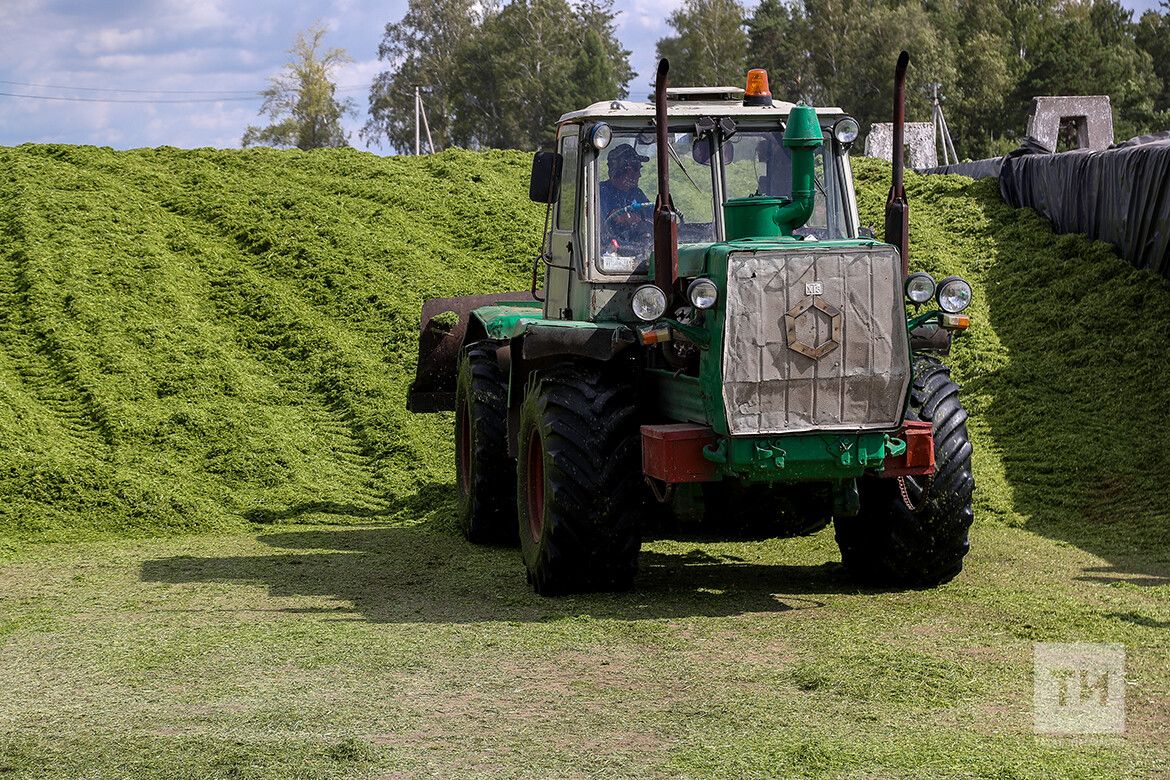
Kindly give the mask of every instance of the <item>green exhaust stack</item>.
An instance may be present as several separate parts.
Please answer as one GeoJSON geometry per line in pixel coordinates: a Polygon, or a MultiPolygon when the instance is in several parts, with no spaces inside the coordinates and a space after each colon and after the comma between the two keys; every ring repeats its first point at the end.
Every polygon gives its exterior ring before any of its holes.
{"type": "Polygon", "coordinates": [[[768,238],[791,237],[794,230],[804,225],[812,215],[815,197],[815,149],[823,144],[822,131],[814,108],[802,103],[793,108],[789,116],[783,143],[792,150],[792,198],[757,196],[729,199],[724,206],[727,239],[768,238]]]}

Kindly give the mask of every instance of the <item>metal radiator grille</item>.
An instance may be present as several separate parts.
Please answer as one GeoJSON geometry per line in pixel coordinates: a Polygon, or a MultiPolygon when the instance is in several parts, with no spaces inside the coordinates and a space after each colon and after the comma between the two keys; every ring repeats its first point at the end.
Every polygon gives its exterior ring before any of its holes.
{"type": "Polygon", "coordinates": [[[899,260],[893,248],[882,246],[873,248],[735,252],[730,255],[723,359],[725,408],[731,435],[782,434],[821,430],[849,430],[891,428],[899,424],[909,377],[909,354],[899,260]]]}

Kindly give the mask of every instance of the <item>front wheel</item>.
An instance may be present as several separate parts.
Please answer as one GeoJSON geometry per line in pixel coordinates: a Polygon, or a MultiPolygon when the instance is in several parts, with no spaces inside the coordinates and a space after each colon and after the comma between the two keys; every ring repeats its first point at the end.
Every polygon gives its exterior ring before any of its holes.
{"type": "Polygon", "coordinates": [[[568,365],[542,372],[528,390],[520,410],[519,453],[516,485],[521,549],[529,581],[539,594],[627,589],[637,571],[641,523],[646,504],[646,493],[642,479],[640,440],[632,389],[623,381],[594,368],[568,365]]]}
{"type": "Polygon", "coordinates": [[[508,457],[506,434],[507,404],[507,377],[498,365],[496,354],[498,343],[478,342],[467,346],[462,353],[457,374],[455,436],[459,526],[468,540],[478,543],[515,544],[515,501],[512,485],[515,479],[514,462],[508,457]]]}
{"type": "Polygon", "coordinates": [[[966,427],[967,413],[959,401],[959,387],[949,378],[949,369],[934,358],[923,357],[916,360],[907,420],[931,421],[936,464],[934,475],[868,479],[860,482],[860,511],[858,516],[836,520],[836,537],[845,568],[859,579],[877,584],[925,588],[951,581],[961,570],[969,546],[968,531],[972,522],[974,482],[971,469],[972,448],[966,427]]]}

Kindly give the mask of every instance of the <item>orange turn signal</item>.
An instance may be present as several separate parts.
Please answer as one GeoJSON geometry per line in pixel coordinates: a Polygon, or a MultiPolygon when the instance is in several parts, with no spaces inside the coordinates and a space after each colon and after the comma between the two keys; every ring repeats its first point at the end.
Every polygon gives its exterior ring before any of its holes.
{"type": "Polygon", "coordinates": [[[966,330],[970,325],[970,320],[969,316],[961,314],[950,314],[944,313],[941,317],[942,328],[956,330],[966,330]]]}

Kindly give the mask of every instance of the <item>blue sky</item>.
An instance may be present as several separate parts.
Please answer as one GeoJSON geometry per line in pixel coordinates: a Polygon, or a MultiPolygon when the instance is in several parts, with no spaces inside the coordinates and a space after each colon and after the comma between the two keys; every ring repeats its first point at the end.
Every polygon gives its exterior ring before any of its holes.
{"type": "MultiPolygon", "coordinates": [[[[4,41],[0,83],[0,103],[0,145],[40,142],[107,145],[117,148],[168,145],[185,148],[237,146],[245,126],[259,122],[257,93],[280,68],[297,33],[319,19],[331,30],[326,44],[346,48],[355,61],[336,75],[343,95],[356,99],[360,115],[348,121],[355,145],[361,146],[355,131],[363,123],[369,82],[384,66],[375,55],[385,24],[402,18],[407,0],[89,0],[0,0],[0,40],[4,41]],[[13,95],[66,98],[70,100],[40,99],[13,95]]],[[[652,77],[655,41],[668,31],[664,19],[682,0],[617,0],[619,34],[638,73],[631,91],[641,95],[652,77]]],[[[1137,11],[1158,5],[1159,0],[1126,0],[1125,5],[1137,11]]]]}

